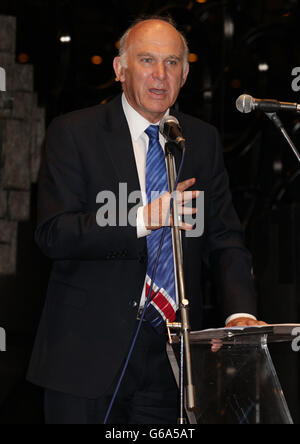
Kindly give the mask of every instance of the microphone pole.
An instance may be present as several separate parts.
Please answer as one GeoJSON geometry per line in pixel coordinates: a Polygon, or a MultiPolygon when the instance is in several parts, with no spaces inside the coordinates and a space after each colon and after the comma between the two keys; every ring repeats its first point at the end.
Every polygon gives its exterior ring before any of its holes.
{"type": "Polygon", "coordinates": [[[289,135],[284,127],[283,123],[282,122],[278,116],[277,113],[270,113],[266,112],[267,117],[269,118],[280,131],[283,135],[286,140],[296,156],[300,164],[300,155],[295,145],[289,136],[289,135]]]}
{"type": "MultiPolygon", "coordinates": [[[[181,332],[180,373],[180,416],[178,420],[178,424],[185,424],[184,411],[184,381],[183,370],[185,367],[186,377],[186,387],[187,409],[192,411],[195,407],[195,392],[192,377],[192,371],[190,347],[190,338],[189,334],[190,330],[189,313],[189,302],[185,295],[185,290],[183,264],[183,257],[180,233],[178,224],[179,218],[177,210],[177,205],[176,198],[173,198],[172,213],[173,219],[172,234],[175,263],[175,270],[180,307],[181,317],[181,325],[166,324],[168,328],[180,328],[181,332]]],[[[172,150],[174,145],[168,141],[165,145],[165,154],[167,161],[167,170],[169,189],[175,193],[174,187],[176,182],[175,175],[175,162],[172,150]]]]}

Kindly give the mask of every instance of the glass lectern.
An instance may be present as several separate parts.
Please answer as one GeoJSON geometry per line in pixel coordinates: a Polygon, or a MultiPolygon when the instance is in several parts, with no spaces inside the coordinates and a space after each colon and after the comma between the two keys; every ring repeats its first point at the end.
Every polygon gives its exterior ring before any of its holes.
{"type": "MultiPolygon", "coordinates": [[[[275,325],[256,327],[215,329],[190,332],[193,382],[195,389],[195,411],[186,413],[190,424],[293,424],[293,422],[268,349],[268,344],[272,342],[286,342],[292,353],[292,341],[296,339],[296,335],[300,336],[300,325],[296,324],[288,325],[275,325]]],[[[175,333],[172,337],[172,344],[168,344],[167,350],[174,374],[178,384],[180,379],[180,339],[175,333]]]]}

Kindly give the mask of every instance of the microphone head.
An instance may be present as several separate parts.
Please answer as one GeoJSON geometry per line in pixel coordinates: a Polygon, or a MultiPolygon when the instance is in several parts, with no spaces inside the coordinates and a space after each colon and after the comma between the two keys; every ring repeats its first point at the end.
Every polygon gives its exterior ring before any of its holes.
{"type": "Polygon", "coordinates": [[[177,119],[173,116],[165,116],[161,121],[159,126],[159,130],[160,132],[168,142],[174,143],[178,145],[181,149],[185,149],[185,139],[183,138],[181,128],[179,123],[177,119]]]}
{"type": "Polygon", "coordinates": [[[170,128],[174,127],[175,126],[179,128],[180,130],[180,125],[178,120],[174,116],[168,115],[170,116],[165,116],[161,121],[159,126],[159,130],[162,135],[167,139],[169,140],[170,138],[170,128]]]}
{"type": "Polygon", "coordinates": [[[254,100],[252,96],[244,94],[239,97],[236,102],[236,106],[239,112],[244,113],[249,113],[253,111],[254,107],[254,100]]]}

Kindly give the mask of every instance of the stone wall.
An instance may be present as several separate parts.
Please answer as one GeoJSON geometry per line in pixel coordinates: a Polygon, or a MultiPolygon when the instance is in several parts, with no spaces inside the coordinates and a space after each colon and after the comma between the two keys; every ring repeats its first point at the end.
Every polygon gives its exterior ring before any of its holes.
{"type": "Polygon", "coordinates": [[[37,96],[34,92],[33,77],[33,66],[28,64],[18,64],[15,59],[16,31],[16,21],[15,17],[0,16],[0,67],[4,68],[6,73],[6,92],[0,92],[0,275],[11,275],[15,273],[17,268],[17,238],[18,222],[27,220],[30,215],[30,194],[31,184],[37,181],[40,163],[41,151],[45,130],[45,114],[44,109],[38,107],[37,96]]]}

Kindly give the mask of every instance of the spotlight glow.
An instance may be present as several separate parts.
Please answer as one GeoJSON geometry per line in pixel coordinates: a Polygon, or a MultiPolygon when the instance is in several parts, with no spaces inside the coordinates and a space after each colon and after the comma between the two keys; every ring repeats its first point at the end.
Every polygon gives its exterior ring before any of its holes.
{"type": "Polygon", "coordinates": [[[198,61],[199,58],[197,54],[193,53],[190,53],[189,56],[189,61],[190,63],[194,63],[198,61]]]}
{"type": "Polygon", "coordinates": [[[63,43],[70,43],[71,41],[72,40],[70,35],[62,35],[60,38],[60,42],[63,43]]]}
{"type": "Polygon", "coordinates": [[[91,59],[92,64],[97,65],[101,65],[103,61],[103,58],[102,57],[98,55],[94,55],[91,59]]]}
{"type": "Polygon", "coordinates": [[[262,63],[258,65],[258,70],[261,72],[267,72],[269,69],[269,65],[266,63],[262,63]]]}

